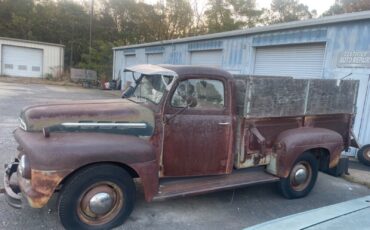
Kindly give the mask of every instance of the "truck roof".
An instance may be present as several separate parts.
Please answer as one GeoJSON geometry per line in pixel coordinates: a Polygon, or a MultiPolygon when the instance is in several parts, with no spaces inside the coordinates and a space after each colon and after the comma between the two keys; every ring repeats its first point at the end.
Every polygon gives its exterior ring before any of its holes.
{"type": "Polygon", "coordinates": [[[231,74],[224,70],[212,67],[201,66],[181,65],[159,64],[161,65],[144,64],[140,64],[142,65],[138,65],[127,67],[124,71],[136,72],[148,75],[163,75],[178,76],[181,80],[182,76],[191,75],[213,75],[222,76],[226,78],[233,78],[231,74]]]}
{"type": "Polygon", "coordinates": [[[183,65],[170,65],[164,64],[166,65],[159,65],[160,67],[171,70],[177,73],[180,79],[182,76],[191,75],[215,75],[222,76],[228,79],[229,79],[233,78],[231,74],[228,72],[224,70],[212,67],[199,66],[183,65]]]}

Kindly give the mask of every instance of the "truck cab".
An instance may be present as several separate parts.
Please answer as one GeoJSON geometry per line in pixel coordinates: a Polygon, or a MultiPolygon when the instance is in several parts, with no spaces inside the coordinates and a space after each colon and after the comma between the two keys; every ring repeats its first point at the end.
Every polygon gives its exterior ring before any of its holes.
{"type": "Polygon", "coordinates": [[[22,196],[32,208],[40,208],[46,205],[52,195],[58,191],[58,212],[63,226],[67,228],[90,229],[110,228],[123,224],[133,210],[136,190],[134,179],[142,184],[146,201],[150,201],[199,194],[260,183],[277,182],[283,195],[289,199],[305,197],[314,186],[319,170],[329,172],[343,161],[340,153],[350,146],[350,132],[358,83],[354,81],[332,82],[322,82],[284,78],[233,76],[227,72],[216,68],[166,65],[140,65],[126,68],[132,82],[123,90],[122,99],[95,101],[77,101],[73,103],[31,106],[22,110],[20,117],[20,127],[13,133],[19,145],[17,155],[12,163],[8,164],[4,179],[9,203],[15,207],[22,207],[22,196]],[[332,100],[334,97],[345,101],[332,100]],[[333,94],[327,93],[330,88],[333,94]]]}

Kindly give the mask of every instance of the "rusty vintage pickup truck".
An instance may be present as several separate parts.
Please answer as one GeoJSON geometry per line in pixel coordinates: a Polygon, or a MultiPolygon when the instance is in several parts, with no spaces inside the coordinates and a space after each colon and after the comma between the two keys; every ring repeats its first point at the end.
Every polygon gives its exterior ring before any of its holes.
{"type": "Polygon", "coordinates": [[[20,127],[13,132],[19,146],[14,162],[7,164],[4,179],[8,201],[12,206],[20,208],[24,199],[33,208],[44,207],[55,192],[59,195],[58,210],[61,222],[66,229],[107,229],[123,224],[133,210],[135,199],[136,184],[141,182],[146,201],[198,194],[267,182],[276,182],[283,195],[289,199],[304,197],[312,190],[318,175],[318,171],[329,172],[341,162],[341,152],[349,148],[351,144],[351,127],[357,94],[358,82],[349,80],[294,79],[289,77],[233,76],[228,72],[214,68],[187,66],[161,65],[140,65],[125,69],[132,82],[124,91],[121,99],[97,101],[78,101],[66,104],[52,104],[32,106],[23,109],[19,117],[20,127]]]}

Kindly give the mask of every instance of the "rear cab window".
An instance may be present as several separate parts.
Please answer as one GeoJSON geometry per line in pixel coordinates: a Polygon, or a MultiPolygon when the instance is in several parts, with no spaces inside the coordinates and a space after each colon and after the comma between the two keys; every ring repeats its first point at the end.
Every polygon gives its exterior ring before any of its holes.
{"type": "Polygon", "coordinates": [[[185,80],[180,82],[175,91],[171,99],[171,107],[187,107],[187,98],[192,97],[196,98],[197,104],[193,109],[222,109],[225,107],[224,94],[224,86],[223,82],[218,80],[198,79],[191,79],[185,80]]]}

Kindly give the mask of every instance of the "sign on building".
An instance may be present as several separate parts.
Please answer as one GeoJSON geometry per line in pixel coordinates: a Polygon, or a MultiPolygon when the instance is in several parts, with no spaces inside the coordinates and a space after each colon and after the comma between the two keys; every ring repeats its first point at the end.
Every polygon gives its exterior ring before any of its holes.
{"type": "Polygon", "coordinates": [[[339,53],[337,62],[337,66],[340,67],[359,68],[369,68],[370,66],[370,51],[347,51],[339,53]]]}

